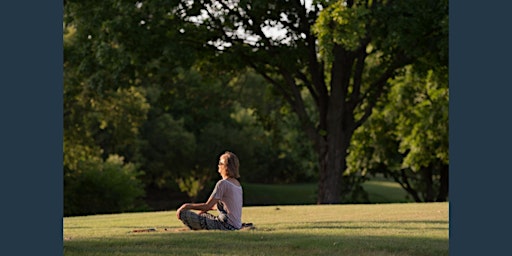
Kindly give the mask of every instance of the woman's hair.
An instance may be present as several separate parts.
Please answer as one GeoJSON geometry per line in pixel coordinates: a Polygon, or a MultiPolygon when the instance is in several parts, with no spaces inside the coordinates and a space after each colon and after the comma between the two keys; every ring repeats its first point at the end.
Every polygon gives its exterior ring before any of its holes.
{"type": "Polygon", "coordinates": [[[226,163],[227,173],[228,177],[237,178],[239,178],[240,177],[239,172],[239,160],[237,156],[234,153],[227,151],[220,157],[223,157],[225,159],[226,163]]]}

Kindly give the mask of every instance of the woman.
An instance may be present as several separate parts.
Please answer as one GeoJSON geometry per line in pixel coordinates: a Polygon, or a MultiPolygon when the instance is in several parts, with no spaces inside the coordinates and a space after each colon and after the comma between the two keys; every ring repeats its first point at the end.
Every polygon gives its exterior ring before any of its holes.
{"type": "Polygon", "coordinates": [[[213,191],[206,203],[184,203],[177,211],[177,218],[181,220],[185,225],[194,230],[199,230],[203,229],[210,230],[239,230],[242,226],[241,217],[242,213],[243,197],[243,191],[241,185],[237,179],[240,177],[239,172],[239,161],[236,155],[231,152],[227,151],[219,157],[218,171],[222,179],[217,182],[213,191]],[[216,210],[218,211],[218,217],[207,212],[210,210],[216,210]],[[199,210],[198,214],[189,210],[199,210]]]}

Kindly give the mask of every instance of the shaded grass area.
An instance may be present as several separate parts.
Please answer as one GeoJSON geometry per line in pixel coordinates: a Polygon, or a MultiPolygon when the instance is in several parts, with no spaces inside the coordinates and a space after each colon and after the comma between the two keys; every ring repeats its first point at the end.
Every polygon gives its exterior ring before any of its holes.
{"type": "Polygon", "coordinates": [[[66,242],[64,249],[64,255],[207,255],[419,255],[448,255],[446,241],[442,239],[412,237],[374,236],[347,236],[332,234],[290,234],[286,233],[262,234],[254,232],[248,232],[237,234],[207,234],[196,232],[176,235],[178,234],[154,234],[124,239],[117,238],[100,241],[66,242]]]}
{"type": "MultiPolygon", "coordinates": [[[[244,205],[293,205],[316,204],[317,183],[299,184],[249,184],[243,184],[244,190],[244,205]]],[[[412,200],[407,198],[407,194],[397,183],[385,180],[372,180],[364,183],[363,187],[369,196],[370,203],[399,203],[412,202],[412,200]]]]}
{"type": "Polygon", "coordinates": [[[175,211],[144,213],[133,213],[64,218],[64,255],[216,255],[395,255],[448,255],[448,203],[410,203],[406,204],[340,205],[274,206],[243,207],[243,222],[253,222],[257,229],[246,231],[180,231],[184,226],[175,216],[175,211]],[[132,233],[133,229],[154,227],[156,232],[132,233]]]}
{"type": "Polygon", "coordinates": [[[244,196],[244,205],[291,205],[314,204],[316,203],[316,184],[281,184],[277,185],[273,184],[243,184],[244,196]]]}

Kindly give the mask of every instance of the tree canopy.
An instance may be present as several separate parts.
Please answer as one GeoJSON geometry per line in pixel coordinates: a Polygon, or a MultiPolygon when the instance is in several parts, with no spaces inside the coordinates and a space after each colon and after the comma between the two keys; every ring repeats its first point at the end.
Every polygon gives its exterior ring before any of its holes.
{"type": "Polygon", "coordinates": [[[448,1],[314,1],[308,6],[305,1],[294,0],[274,2],[242,0],[236,1],[182,1],[177,8],[180,18],[202,29],[205,37],[197,38],[204,45],[214,49],[219,57],[232,64],[252,67],[281,93],[298,117],[303,130],[310,140],[318,156],[319,170],[318,203],[336,203],[341,201],[342,182],[346,164],[347,151],[354,131],[366,121],[389,86],[388,81],[408,65],[419,65],[426,62],[434,62],[445,66],[447,62],[448,1]],[[316,106],[312,111],[308,111],[305,101],[310,97],[316,106]]]}
{"type": "MultiPolygon", "coordinates": [[[[346,167],[352,141],[370,140],[371,136],[361,131],[373,112],[381,113],[391,101],[387,94],[407,99],[402,107],[395,106],[394,111],[403,111],[402,118],[413,122],[427,111],[427,107],[407,108],[407,103],[416,93],[401,94],[393,91],[400,83],[406,88],[420,91],[427,84],[404,75],[412,66],[419,75],[448,65],[448,1],[413,0],[409,1],[306,1],[199,0],[134,2],[121,0],[85,1],[66,0],[64,4],[64,154],[65,184],[74,184],[83,177],[84,163],[92,161],[102,171],[115,159],[118,169],[129,169],[124,176],[127,180],[137,179],[142,183],[146,193],[164,189],[186,192],[191,198],[197,198],[215,175],[214,168],[218,155],[228,148],[236,152],[243,164],[242,176],[257,182],[292,182],[300,180],[318,180],[318,203],[339,203],[347,200],[347,195],[357,187],[356,172],[346,167]]],[[[417,135],[422,127],[408,131],[405,126],[393,134],[392,141],[399,144],[406,168],[447,157],[441,154],[426,156],[411,150],[423,142],[417,135]]],[[[79,189],[67,185],[70,199],[79,189]]],[[[134,199],[141,196],[139,192],[127,194],[134,199]]],[[[445,136],[435,130],[434,135],[445,136]]]]}
{"type": "Polygon", "coordinates": [[[376,108],[375,112],[369,120],[355,132],[348,158],[349,167],[347,171],[353,173],[364,176],[369,176],[379,174],[392,178],[402,186],[416,202],[446,201],[448,197],[448,173],[449,159],[448,126],[448,108],[449,94],[447,76],[447,72],[445,68],[430,71],[424,74],[409,67],[403,75],[395,79],[388,95],[376,108]]]}

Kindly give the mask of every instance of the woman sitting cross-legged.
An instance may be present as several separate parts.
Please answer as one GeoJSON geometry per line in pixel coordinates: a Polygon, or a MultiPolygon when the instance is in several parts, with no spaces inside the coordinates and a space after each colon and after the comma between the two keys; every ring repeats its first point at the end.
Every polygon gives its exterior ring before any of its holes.
{"type": "Polygon", "coordinates": [[[239,178],[239,161],[236,155],[228,151],[220,156],[218,167],[218,171],[222,178],[216,184],[207,202],[203,203],[184,203],[177,211],[177,218],[181,220],[185,225],[194,230],[238,230],[242,228],[242,224],[241,220],[243,201],[243,192],[241,184],[237,179],[239,178]],[[210,210],[218,210],[218,215],[216,216],[207,212],[210,210]],[[190,210],[197,210],[199,213],[194,212],[190,210]]]}

